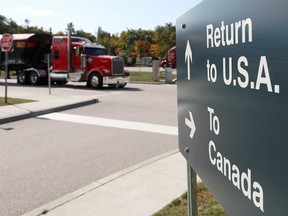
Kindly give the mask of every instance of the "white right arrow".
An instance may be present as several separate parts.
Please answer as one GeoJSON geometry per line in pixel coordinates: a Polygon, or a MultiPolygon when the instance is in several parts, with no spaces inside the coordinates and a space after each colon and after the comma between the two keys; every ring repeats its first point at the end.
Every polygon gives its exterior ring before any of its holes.
{"type": "Polygon", "coordinates": [[[189,111],[190,120],[186,118],[185,119],[185,123],[191,130],[190,134],[190,138],[192,139],[195,133],[196,129],[196,128],[193,117],[192,113],[189,111]]]}
{"type": "Polygon", "coordinates": [[[190,80],[190,62],[193,63],[192,54],[192,50],[188,39],[187,42],[185,54],[185,64],[187,61],[187,66],[188,80],[190,80]]]}

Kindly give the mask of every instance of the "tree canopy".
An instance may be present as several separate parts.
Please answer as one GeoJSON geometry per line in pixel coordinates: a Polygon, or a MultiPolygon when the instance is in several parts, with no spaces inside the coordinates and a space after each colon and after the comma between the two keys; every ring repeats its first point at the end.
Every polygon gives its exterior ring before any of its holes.
{"type": "MultiPolygon", "coordinates": [[[[169,49],[176,44],[176,30],[175,26],[171,23],[167,23],[163,26],[158,25],[154,30],[144,30],[140,28],[136,30],[134,29],[128,29],[125,31],[123,31],[119,34],[112,34],[103,30],[102,27],[99,26],[96,33],[94,35],[85,31],[81,29],[77,31],[73,23],[68,23],[73,26],[72,35],[88,38],[92,42],[100,44],[106,47],[109,52],[117,55],[121,54],[127,57],[141,57],[145,56],[158,57],[165,57],[169,49]]],[[[43,27],[33,26],[29,26],[31,20],[25,19],[24,21],[26,25],[24,26],[19,25],[11,19],[9,19],[2,15],[0,15],[0,34],[7,33],[13,34],[34,33],[39,33],[43,32],[47,33],[52,34],[52,29],[44,30],[43,27]]],[[[58,32],[54,35],[67,35],[67,29],[63,32],[58,32]]]]}

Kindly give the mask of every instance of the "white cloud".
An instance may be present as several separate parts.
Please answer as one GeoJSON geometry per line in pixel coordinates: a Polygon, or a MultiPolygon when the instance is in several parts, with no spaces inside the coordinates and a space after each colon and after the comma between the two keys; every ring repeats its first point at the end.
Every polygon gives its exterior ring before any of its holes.
{"type": "Polygon", "coordinates": [[[18,7],[20,8],[15,8],[16,11],[21,12],[25,12],[27,14],[34,16],[54,16],[56,15],[53,11],[40,9],[36,9],[29,7],[18,7]]]}

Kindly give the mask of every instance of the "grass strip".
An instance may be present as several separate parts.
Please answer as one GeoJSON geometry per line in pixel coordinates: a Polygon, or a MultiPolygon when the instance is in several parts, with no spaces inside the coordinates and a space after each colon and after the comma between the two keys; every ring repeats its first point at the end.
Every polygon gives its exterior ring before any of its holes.
{"type": "MultiPolygon", "coordinates": [[[[133,82],[145,82],[158,83],[164,80],[165,80],[165,72],[160,72],[159,75],[159,81],[153,81],[153,77],[151,72],[139,72],[134,71],[130,72],[130,80],[133,82]]],[[[172,74],[172,79],[176,79],[177,76],[174,74],[172,74]]]]}
{"type": "MultiPolygon", "coordinates": [[[[227,214],[225,211],[219,204],[208,190],[208,189],[203,183],[199,183],[197,186],[197,192],[198,216],[227,216],[227,214]]],[[[180,197],[174,200],[158,212],[153,215],[154,216],[187,216],[188,214],[187,197],[187,192],[180,197]]]]}
{"type": "Polygon", "coordinates": [[[9,98],[8,96],[7,101],[7,103],[5,103],[5,99],[4,97],[0,97],[0,106],[13,105],[24,103],[33,102],[35,102],[35,100],[24,99],[16,98],[9,98]]]}

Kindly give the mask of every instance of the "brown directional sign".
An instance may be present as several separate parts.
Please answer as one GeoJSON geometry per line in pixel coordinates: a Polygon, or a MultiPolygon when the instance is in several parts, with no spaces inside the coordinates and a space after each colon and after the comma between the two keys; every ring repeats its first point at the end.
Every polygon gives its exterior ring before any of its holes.
{"type": "Polygon", "coordinates": [[[288,174],[287,170],[288,158],[288,27],[288,2],[284,0],[217,0],[205,0],[179,18],[176,23],[178,88],[179,149],[190,165],[197,173],[223,206],[230,216],[256,216],[260,215],[281,216],[286,214],[288,198],[288,174]]]}

